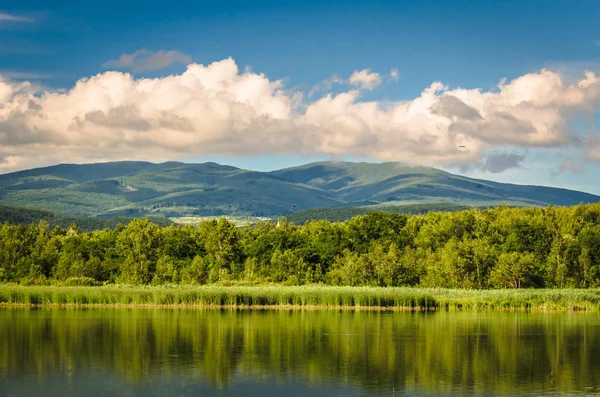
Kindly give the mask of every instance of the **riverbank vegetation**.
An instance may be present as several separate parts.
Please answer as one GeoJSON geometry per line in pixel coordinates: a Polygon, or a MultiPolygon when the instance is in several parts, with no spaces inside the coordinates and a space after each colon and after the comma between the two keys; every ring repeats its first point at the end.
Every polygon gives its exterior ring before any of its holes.
{"type": "Polygon", "coordinates": [[[547,289],[495,290],[439,289],[430,288],[299,286],[120,286],[82,287],[1,285],[0,290],[0,305],[22,305],[43,306],[52,305],[83,306],[98,305],[121,306],[168,306],[191,307],[321,308],[348,309],[365,308],[427,310],[585,310],[595,311],[600,309],[600,289],[579,289],[551,290],[547,289]]]}
{"type": "Polygon", "coordinates": [[[278,225],[267,222],[241,229],[224,219],[203,222],[199,225],[161,227],[146,220],[136,220],[127,225],[100,231],[83,232],[76,227],[52,229],[45,220],[36,225],[0,225],[0,282],[27,284],[99,285],[104,284],[160,285],[173,284],[262,284],[360,286],[485,289],[508,288],[587,288],[600,286],[600,203],[573,207],[525,208],[504,207],[410,216],[372,212],[341,223],[314,221],[299,226],[283,221],[278,225]]]}

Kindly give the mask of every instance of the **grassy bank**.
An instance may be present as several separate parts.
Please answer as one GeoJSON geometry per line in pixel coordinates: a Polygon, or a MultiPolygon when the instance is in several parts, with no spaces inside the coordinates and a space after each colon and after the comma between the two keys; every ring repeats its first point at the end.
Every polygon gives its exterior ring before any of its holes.
{"type": "Polygon", "coordinates": [[[120,286],[86,287],[30,286],[0,285],[0,305],[77,305],[176,306],[207,307],[211,306],[230,307],[299,307],[348,308],[373,308],[427,310],[585,310],[596,311],[600,309],[600,289],[529,290],[466,290],[444,289],[387,288],[309,286],[299,287],[271,286],[236,286],[232,287],[216,286],[190,287],[140,287],[120,286]]]}

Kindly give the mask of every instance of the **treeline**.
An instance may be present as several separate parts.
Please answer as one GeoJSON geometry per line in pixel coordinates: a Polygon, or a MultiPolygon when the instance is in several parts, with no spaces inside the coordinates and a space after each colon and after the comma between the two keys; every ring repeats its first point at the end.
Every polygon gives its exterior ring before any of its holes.
{"type": "Polygon", "coordinates": [[[306,222],[316,220],[325,220],[333,222],[343,222],[360,215],[364,215],[373,211],[389,213],[410,214],[423,214],[434,211],[439,212],[451,212],[471,209],[471,207],[464,205],[445,203],[422,203],[418,204],[414,204],[374,207],[370,206],[358,207],[338,207],[310,209],[296,212],[287,216],[288,221],[297,224],[303,224],[306,222]]]}
{"type": "MultiPolygon", "coordinates": [[[[47,222],[52,227],[59,226],[63,228],[67,228],[74,224],[82,231],[101,230],[107,228],[113,228],[121,224],[126,225],[136,219],[135,217],[119,216],[105,219],[88,217],[80,217],[59,215],[49,211],[0,205],[0,223],[17,224],[25,224],[38,223],[43,220],[47,222]]],[[[149,217],[150,222],[154,223],[160,226],[167,226],[174,223],[163,217],[149,217]]]]}
{"type": "Polygon", "coordinates": [[[407,286],[458,288],[535,288],[596,287],[600,285],[600,203],[573,207],[523,208],[500,207],[492,209],[408,216],[373,212],[342,223],[314,221],[298,226],[284,221],[278,226],[272,223],[259,223],[253,227],[241,229],[225,219],[204,222],[197,226],[171,226],[162,228],[145,220],[135,220],[128,225],[100,231],[83,232],[75,228],[50,227],[44,220],[37,225],[0,226],[0,281],[27,284],[59,283],[76,284],[116,283],[135,284],[279,283],[295,285],[322,283],[331,285],[407,286]]]}

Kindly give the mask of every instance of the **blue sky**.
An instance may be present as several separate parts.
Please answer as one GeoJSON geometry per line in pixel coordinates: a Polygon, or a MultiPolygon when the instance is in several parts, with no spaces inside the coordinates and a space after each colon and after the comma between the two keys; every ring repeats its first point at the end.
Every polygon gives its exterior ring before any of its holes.
{"type": "MultiPolygon", "coordinates": [[[[381,83],[372,89],[362,89],[359,101],[386,104],[413,100],[434,82],[439,81],[450,90],[460,87],[494,93],[501,78],[509,81],[545,68],[562,73],[566,83],[581,80],[585,69],[600,72],[600,9],[596,1],[546,1],[271,1],[217,2],[183,1],[169,3],[154,1],[107,1],[94,3],[70,1],[36,1],[0,2],[0,74],[11,84],[28,81],[50,92],[70,91],[79,80],[114,69],[131,74],[133,79],[184,74],[187,62],[176,62],[159,69],[140,70],[124,67],[107,67],[107,62],[143,49],[151,53],[177,51],[196,63],[206,65],[232,57],[242,73],[247,65],[255,74],[263,73],[270,81],[283,80],[286,92],[303,92],[305,107],[328,93],[335,95],[353,89],[347,79],[356,71],[367,69],[380,75],[381,83]],[[317,85],[335,75],[344,81],[309,97],[308,93],[317,85]],[[398,80],[390,77],[391,69],[398,69],[398,80]]],[[[600,169],[593,154],[586,153],[586,145],[548,143],[532,144],[514,140],[482,143],[477,156],[460,161],[427,154],[422,162],[470,176],[515,183],[540,184],[574,188],[600,194],[600,186],[594,178],[600,169]],[[481,166],[492,156],[519,159],[512,167],[497,173],[481,166]]],[[[179,156],[163,150],[160,156],[191,161],[209,160],[262,170],[333,158],[327,150],[306,150],[296,153],[288,148],[245,155],[239,149],[228,155],[222,150],[208,149],[179,156]]],[[[581,109],[559,109],[572,135],[586,137],[591,124],[598,121],[598,107],[595,101],[585,115],[578,114],[581,109]]],[[[377,151],[344,153],[337,148],[333,157],[354,160],[389,160],[390,154],[379,156],[377,151]]],[[[31,152],[14,149],[0,157],[17,159],[6,170],[38,165],[35,161],[26,161],[31,152]]],[[[407,154],[397,159],[406,162],[407,154]]],[[[104,109],[106,115],[116,114],[104,109]]],[[[105,130],[93,139],[106,134],[105,130]]]]}

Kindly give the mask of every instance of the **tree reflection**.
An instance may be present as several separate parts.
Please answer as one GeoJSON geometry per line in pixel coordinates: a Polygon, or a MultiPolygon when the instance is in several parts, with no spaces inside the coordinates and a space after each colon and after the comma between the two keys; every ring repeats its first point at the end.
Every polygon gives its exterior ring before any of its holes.
{"type": "Polygon", "coordinates": [[[275,377],[280,382],[299,381],[311,384],[333,381],[358,386],[369,392],[378,393],[384,390],[426,390],[438,392],[460,391],[476,394],[495,392],[510,394],[535,390],[573,391],[600,384],[600,331],[598,314],[563,313],[399,313],[312,311],[232,311],[141,309],[1,309],[0,314],[0,379],[24,377],[33,374],[42,377],[73,374],[100,369],[115,372],[131,383],[144,383],[160,377],[187,378],[223,389],[239,378],[256,382],[275,377]]]}

